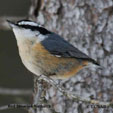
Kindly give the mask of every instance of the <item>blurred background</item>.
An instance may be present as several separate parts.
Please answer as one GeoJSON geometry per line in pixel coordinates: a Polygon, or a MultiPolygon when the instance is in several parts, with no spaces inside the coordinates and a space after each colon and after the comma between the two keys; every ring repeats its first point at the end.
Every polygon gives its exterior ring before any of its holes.
{"type": "MultiPolygon", "coordinates": [[[[48,29],[59,34],[75,46],[95,60],[104,67],[103,70],[99,70],[93,71],[90,69],[85,69],[81,71],[78,75],[73,77],[65,82],[64,86],[67,90],[75,92],[78,95],[85,98],[89,97],[95,99],[103,101],[113,102],[113,0],[9,0],[11,1],[5,0],[0,0],[0,17],[10,16],[18,17],[26,17],[29,13],[30,19],[34,20],[43,25],[48,29]]],[[[11,95],[12,92],[16,89],[20,90],[24,89],[24,92],[33,90],[33,77],[29,71],[24,67],[19,57],[18,52],[17,44],[12,31],[6,31],[0,30],[0,106],[13,103],[32,103],[32,93],[21,95],[11,95]],[[7,91],[11,91],[9,95],[6,95],[7,91]]],[[[55,110],[61,113],[113,113],[113,109],[88,108],[86,104],[78,103],[72,100],[68,100],[63,94],[59,94],[58,90],[52,87],[47,89],[48,101],[54,105],[55,110]]],[[[20,109],[12,109],[10,110],[5,110],[1,113],[27,113],[27,111],[20,109]]],[[[48,112],[45,113],[50,113],[48,107],[48,112]]]]}
{"type": "MultiPolygon", "coordinates": [[[[13,33],[10,29],[10,31],[6,31],[0,30],[0,90],[1,92],[1,88],[20,89],[32,89],[33,85],[33,78],[30,74],[22,64],[18,54],[18,50],[15,38],[13,33]]],[[[30,4],[30,0],[0,0],[0,17],[7,16],[16,16],[18,17],[22,16],[26,16],[28,13],[30,4]]],[[[16,103],[30,103],[31,101],[31,96],[33,95],[22,96],[14,95],[16,96],[10,95],[0,94],[0,106],[2,106],[7,104],[16,103]]],[[[12,109],[14,110],[10,110],[0,111],[0,113],[6,113],[25,113],[26,111],[19,109],[12,109]]]]}

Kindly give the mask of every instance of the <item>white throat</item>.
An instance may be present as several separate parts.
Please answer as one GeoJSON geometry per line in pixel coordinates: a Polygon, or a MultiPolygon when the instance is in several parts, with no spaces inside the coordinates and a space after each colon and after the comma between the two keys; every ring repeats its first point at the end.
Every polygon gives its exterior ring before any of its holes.
{"type": "Polygon", "coordinates": [[[30,29],[26,29],[14,28],[13,30],[16,38],[17,40],[17,42],[23,42],[24,40],[28,40],[34,42],[34,41],[38,43],[46,39],[48,36],[40,34],[38,31],[31,31],[30,29]]]}

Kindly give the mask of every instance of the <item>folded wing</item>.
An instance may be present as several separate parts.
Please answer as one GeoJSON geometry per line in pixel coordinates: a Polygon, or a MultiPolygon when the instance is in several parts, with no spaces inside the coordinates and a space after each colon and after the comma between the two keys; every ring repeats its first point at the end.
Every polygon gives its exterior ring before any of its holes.
{"type": "Polygon", "coordinates": [[[97,65],[99,65],[96,61],[92,59],[82,52],[68,42],[58,35],[54,33],[53,34],[49,34],[47,39],[41,42],[44,47],[53,55],[61,57],[70,58],[75,58],[83,60],[87,60],[97,65]]]}

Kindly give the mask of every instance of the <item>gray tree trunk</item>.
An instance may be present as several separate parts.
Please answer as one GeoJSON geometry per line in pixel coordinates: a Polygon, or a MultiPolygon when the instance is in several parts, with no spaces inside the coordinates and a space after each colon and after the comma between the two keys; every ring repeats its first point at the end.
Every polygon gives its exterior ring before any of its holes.
{"type": "MultiPolygon", "coordinates": [[[[107,101],[113,101],[113,63],[113,9],[113,1],[111,0],[36,0],[32,0],[32,4],[29,15],[30,15],[30,18],[45,26],[48,29],[52,31],[57,33],[63,37],[76,47],[88,55],[92,58],[98,61],[98,63],[104,67],[103,71],[98,69],[96,71],[91,69],[84,69],[75,76],[65,82],[63,85],[67,90],[72,91],[73,91],[82,97],[89,97],[100,100],[107,101]]],[[[64,113],[112,113],[113,109],[109,108],[105,109],[101,108],[92,108],[92,107],[82,103],[76,102],[72,100],[69,100],[53,87],[50,87],[46,92],[46,97],[48,100],[48,102],[52,103],[53,107],[57,112],[64,113]]],[[[49,111],[45,113],[50,113],[50,109],[49,111]]]]}

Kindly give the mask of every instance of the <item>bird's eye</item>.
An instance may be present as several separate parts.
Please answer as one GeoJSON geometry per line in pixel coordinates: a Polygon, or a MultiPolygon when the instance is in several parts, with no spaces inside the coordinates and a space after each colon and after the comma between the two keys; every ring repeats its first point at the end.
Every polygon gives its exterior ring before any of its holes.
{"type": "Polygon", "coordinates": [[[38,37],[40,34],[41,33],[36,33],[38,34],[34,35],[38,37]]]}

